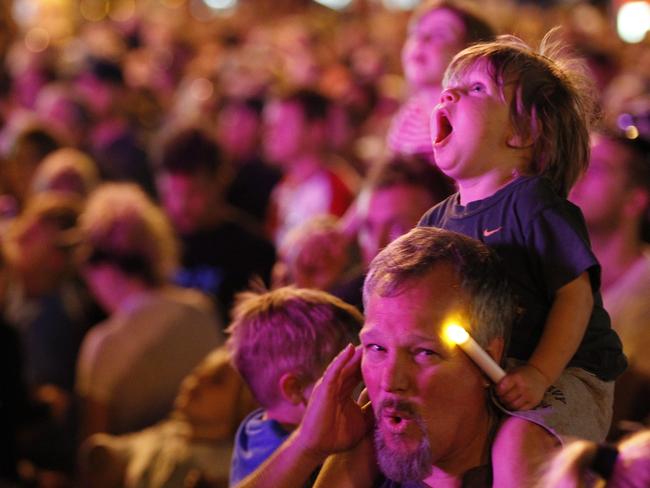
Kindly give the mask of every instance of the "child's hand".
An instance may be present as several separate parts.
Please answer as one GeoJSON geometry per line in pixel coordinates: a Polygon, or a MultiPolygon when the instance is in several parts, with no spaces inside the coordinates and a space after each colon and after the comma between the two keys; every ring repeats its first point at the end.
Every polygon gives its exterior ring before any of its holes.
{"type": "Polygon", "coordinates": [[[524,364],[511,370],[496,386],[496,392],[499,399],[506,407],[512,410],[528,410],[536,407],[541,401],[547,388],[550,386],[547,380],[541,372],[536,368],[528,364],[524,364]]]}

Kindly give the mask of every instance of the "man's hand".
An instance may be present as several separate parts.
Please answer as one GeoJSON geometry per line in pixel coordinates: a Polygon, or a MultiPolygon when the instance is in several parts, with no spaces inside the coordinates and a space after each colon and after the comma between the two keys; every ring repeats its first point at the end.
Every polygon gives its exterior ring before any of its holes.
{"type": "Polygon", "coordinates": [[[372,409],[363,409],[352,399],[352,393],[361,380],[360,366],[362,350],[349,344],[332,362],[314,388],[305,414],[296,434],[296,441],[312,456],[323,459],[331,454],[350,449],[360,442],[372,426],[372,409]]]}
{"type": "Polygon", "coordinates": [[[549,385],[547,378],[534,366],[527,364],[512,369],[497,385],[496,392],[499,399],[506,407],[512,410],[527,410],[535,408],[541,401],[549,385]]]}

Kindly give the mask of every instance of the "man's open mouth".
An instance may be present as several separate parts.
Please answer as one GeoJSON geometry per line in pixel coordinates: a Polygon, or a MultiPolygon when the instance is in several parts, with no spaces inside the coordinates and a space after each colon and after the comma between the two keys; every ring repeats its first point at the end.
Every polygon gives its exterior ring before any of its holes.
{"type": "Polygon", "coordinates": [[[436,127],[436,133],[434,143],[435,146],[441,143],[446,140],[453,131],[453,128],[450,122],[446,113],[442,110],[438,110],[435,117],[436,127]]]}
{"type": "Polygon", "coordinates": [[[408,427],[412,420],[412,415],[408,412],[398,410],[390,409],[385,409],[382,416],[387,427],[389,431],[395,434],[403,433],[408,427]]]}

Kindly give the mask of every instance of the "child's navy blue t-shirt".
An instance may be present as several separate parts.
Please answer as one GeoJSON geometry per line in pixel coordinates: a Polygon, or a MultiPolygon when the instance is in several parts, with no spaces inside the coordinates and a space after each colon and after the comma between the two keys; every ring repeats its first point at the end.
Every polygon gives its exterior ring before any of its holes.
{"type": "Polygon", "coordinates": [[[585,271],[589,273],[594,295],[594,308],[584,338],[569,365],[582,368],[607,381],[615,379],[625,368],[627,364],[618,335],[612,330],[609,316],[603,307],[600,292],[600,266],[591,249],[585,222],[579,208],[556,194],[544,177],[535,176],[519,178],[486,199],[469,203],[466,207],[458,204],[458,194],[454,194],[428,211],[421,219],[419,226],[432,226],[458,232],[481,241],[496,251],[502,261],[523,312],[513,327],[508,355],[525,361],[529,359],[540,340],[548,313],[557,290],[575,279],[585,271]]]}

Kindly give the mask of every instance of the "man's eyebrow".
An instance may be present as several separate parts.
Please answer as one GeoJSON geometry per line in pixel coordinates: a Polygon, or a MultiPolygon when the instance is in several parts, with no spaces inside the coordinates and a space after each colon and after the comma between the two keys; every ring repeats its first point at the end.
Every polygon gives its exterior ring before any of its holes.
{"type": "MultiPolygon", "coordinates": [[[[408,338],[408,342],[417,343],[425,342],[432,343],[436,345],[443,345],[445,344],[440,335],[426,335],[410,333],[405,336],[408,338]]],[[[372,328],[366,328],[365,326],[361,330],[359,334],[360,339],[371,340],[381,337],[381,333],[372,328]]]]}
{"type": "Polygon", "coordinates": [[[426,342],[433,343],[437,345],[441,345],[444,343],[442,340],[440,335],[427,335],[415,334],[411,334],[410,336],[414,341],[415,342],[426,342]]]}

